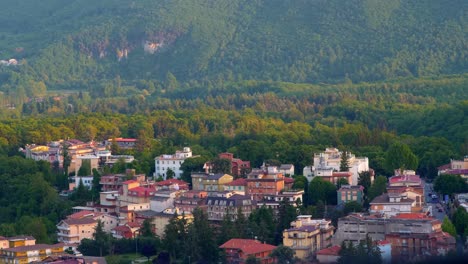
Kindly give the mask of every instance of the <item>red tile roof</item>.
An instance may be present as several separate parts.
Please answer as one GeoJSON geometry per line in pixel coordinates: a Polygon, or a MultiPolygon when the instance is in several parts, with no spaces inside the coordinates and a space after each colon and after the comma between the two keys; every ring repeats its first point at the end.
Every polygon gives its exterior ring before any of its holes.
{"type": "Polygon", "coordinates": [[[389,178],[390,185],[391,184],[398,183],[402,182],[401,183],[407,182],[420,183],[421,181],[419,175],[399,175],[397,176],[393,176],[389,178]]]}
{"type": "Polygon", "coordinates": [[[262,252],[267,252],[272,251],[277,247],[275,246],[261,243],[260,241],[251,239],[231,239],[219,247],[219,248],[228,249],[237,249],[242,251],[246,255],[254,254],[262,252]]]}
{"type": "Polygon", "coordinates": [[[132,180],[126,180],[128,181],[124,181],[123,184],[128,184],[126,185],[133,183],[138,183],[138,181],[132,180]]]}
{"type": "Polygon", "coordinates": [[[82,218],[80,219],[69,219],[61,220],[65,223],[69,225],[75,225],[92,224],[96,224],[97,222],[98,221],[92,218],[82,218]]]}
{"type": "Polygon", "coordinates": [[[341,249],[341,247],[337,245],[331,247],[323,249],[317,252],[317,255],[325,255],[338,256],[341,249]]]}
{"type": "Polygon", "coordinates": [[[80,219],[85,217],[94,216],[95,216],[95,213],[91,211],[86,210],[82,210],[84,211],[77,212],[67,216],[68,219],[80,219]]]}
{"type": "Polygon", "coordinates": [[[247,186],[247,182],[246,179],[242,178],[238,178],[240,179],[237,179],[225,185],[228,186],[247,186]]]}
{"type": "Polygon", "coordinates": [[[167,179],[169,180],[165,180],[160,182],[156,182],[156,185],[159,186],[167,186],[175,184],[182,185],[187,185],[187,182],[181,180],[175,179],[167,179]]]}

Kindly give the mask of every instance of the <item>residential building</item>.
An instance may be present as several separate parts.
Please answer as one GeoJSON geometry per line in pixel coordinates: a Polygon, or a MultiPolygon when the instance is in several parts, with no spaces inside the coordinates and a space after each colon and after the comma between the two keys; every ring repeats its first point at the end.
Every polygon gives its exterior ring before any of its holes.
{"type": "Polygon", "coordinates": [[[197,156],[192,156],[192,150],[188,147],[184,147],[183,150],[177,150],[175,154],[164,154],[155,158],[155,169],[154,176],[155,178],[160,176],[166,178],[168,169],[174,171],[174,178],[180,178],[182,174],[180,168],[183,163],[185,159],[197,156]]]}
{"type": "Polygon", "coordinates": [[[109,139],[104,142],[104,143],[107,148],[110,148],[114,140],[119,148],[122,149],[131,149],[135,148],[137,140],[138,139],[132,138],[117,138],[113,139],[109,139]]]}
{"type": "Polygon", "coordinates": [[[338,205],[347,203],[348,202],[354,201],[360,204],[364,203],[363,202],[363,193],[364,187],[360,185],[342,185],[340,189],[337,192],[337,203],[338,205]]]}
{"type": "Polygon", "coordinates": [[[233,176],[226,174],[216,174],[196,173],[192,173],[191,178],[192,176],[192,189],[194,190],[212,192],[219,192],[225,190],[225,185],[233,181],[233,176]]]}
{"type": "Polygon", "coordinates": [[[98,221],[92,218],[83,218],[79,219],[64,219],[57,224],[58,233],[57,231],[57,239],[59,242],[70,243],[80,243],[82,239],[86,238],[91,239],[95,231],[96,226],[98,221]]]}
{"type": "Polygon", "coordinates": [[[280,193],[276,194],[268,195],[264,195],[263,199],[259,201],[257,201],[257,208],[264,206],[268,208],[271,208],[276,215],[278,215],[281,203],[286,202],[291,205],[295,207],[297,206],[297,202],[300,201],[302,204],[304,191],[302,190],[290,190],[288,191],[281,191],[280,193]]]}
{"type": "Polygon", "coordinates": [[[159,181],[161,182],[156,182],[155,185],[157,191],[162,190],[189,190],[189,185],[187,182],[177,179],[167,179],[169,180],[159,181]]]}
{"type": "Polygon", "coordinates": [[[316,257],[319,263],[337,263],[340,256],[339,253],[341,251],[341,247],[337,245],[336,245],[320,250],[316,253],[316,257]]]}
{"type": "Polygon", "coordinates": [[[332,237],[334,228],[329,220],[321,219],[312,219],[312,215],[299,215],[296,221],[291,222],[291,228],[290,228],[283,231],[283,245],[287,246],[294,250],[295,257],[296,257],[304,261],[311,260],[317,251],[331,245],[331,237],[332,237]]]}
{"type": "Polygon", "coordinates": [[[34,261],[40,261],[45,258],[49,256],[57,256],[63,254],[63,245],[61,244],[50,245],[44,244],[37,244],[33,245],[28,245],[10,248],[5,248],[0,250],[0,263],[13,263],[17,264],[22,263],[30,263],[34,261]]]}
{"type": "Polygon", "coordinates": [[[15,236],[13,237],[9,237],[5,238],[8,240],[8,246],[6,247],[13,248],[13,247],[28,246],[35,245],[36,243],[36,239],[32,236],[15,236]]]}
{"type": "Polygon", "coordinates": [[[161,212],[168,208],[173,208],[174,206],[174,202],[175,198],[179,196],[182,191],[176,190],[162,190],[160,191],[156,191],[152,197],[150,199],[150,210],[157,212],[161,212]]]}
{"type": "Polygon", "coordinates": [[[370,206],[369,211],[371,213],[379,213],[383,214],[387,216],[394,216],[400,213],[408,213],[412,212],[412,208],[416,206],[415,200],[409,198],[403,194],[395,193],[385,193],[375,198],[370,202],[370,206]]]}
{"type": "Polygon", "coordinates": [[[274,258],[270,257],[270,255],[276,247],[276,246],[271,245],[263,243],[257,240],[249,239],[239,239],[235,238],[228,241],[219,247],[225,251],[226,259],[227,263],[245,263],[248,257],[252,256],[260,260],[260,264],[269,264],[274,263],[274,258]]]}
{"type": "Polygon", "coordinates": [[[170,221],[177,214],[178,219],[185,219],[187,225],[193,221],[193,215],[190,213],[181,213],[178,209],[174,208],[169,208],[161,212],[157,212],[149,210],[145,211],[140,211],[136,213],[137,217],[137,222],[142,222],[146,219],[150,219],[156,235],[162,237],[164,236],[165,228],[170,221]]]}
{"type": "Polygon", "coordinates": [[[136,174],[134,169],[126,169],[126,170],[125,174],[117,174],[107,175],[101,176],[100,182],[99,183],[101,186],[101,190],[104,191],[118,191],[122,189],[122,183],[125,181],[129,180],[133,180],[142,183],[146,181],[146,177],[145,174],[136,174]]]}
{"type": "Polygon", "coordinates": [[[206,200],[207,200],[208,192],[204,191],[200,191],[192,190],[191,191],[183,192],[179,197],[175,198],[174,203],[175,208],[177,208],[180,212],[187,213],[192,213],[196,209],[194,208],[199,208],[205,211],[206,213],[207,209],[206,200]]]}
{"type": "Polygon", "coordinates": [[[283,174],[279,172],[277,167],[268,167],[265,169],[255,169],[249,174],[247,180],[246,178],[247,184],[246,195],[250,196],[253,200],[258,201],[263,200],[265,196],[276,195],[280,193],[285,187],[284,182],[284,178],[283,174]]]}
{"type": "MultiPolygon", "coordinates": [[[[316,154],[314,154],[314,166],[306,166],[303,171],[303,175],[307,177],[310,182],[314,177],[327,175],[331,177],[333,172],[340,172],[340,166],[342,153],[336,148],[326,148],[324,152],[316,154]]],[[[359,173],[366,171],[370,171],[368,157],[357,157],[351,153],[345,153],[345,155],[348,155],[348,160],[349,172],[351,172],[351,179],[348,183],[352,185],[357,185],[358,181],[359,173]]]]}
{"type": "Polygon", "coordinates": [[[81,240],[85,238],[91,238],[99,220],[102,224],[103,230],[110,233],[113,228],[116,227],[119,221],[117,215],[103,214],[103,213],[88,211],[80,211],[70,215],[65,219],[61,221],[57,225],[58,233],[57,231],[58,240],[59,242],[70,243],[80,243],[81,240]]]}
{"type": "Polygon", "coordinates": [[[89,176],[75,176],[71,178],[75,181],[70,183],[69,184],[69,190],[73,190],[79,187],[80,184],[83,184],[88,190],[92,189],[93,181],[93,176],[91,175],[89,176]]]}
{"type": "Polygon", "coordinates": [[[394,262],[405,260],[418,259],[430,256],[444,255],[450,250],[455,248],[455,239],[441,230],[441,222],[438,220],[423,213],[403,213],[390,218],[377,214],[353,214],[343,217],[338,220],[338,227],[333,239],[333,244],[339,245],[344,241],[350,241],[356,244],[363,240],[368,236],[375,241],[387,240],[391,245],[391,260],[394,262]]]}
{"type": "Polygon", "coordinates": [[[281,164],[279,168],[278,169],[279,172],[281,173],[285,176],[291,176],[295,175],[295,168],[293,164],[281,164]]]}
{"type": "Polygon", "coordinates": [[[123,206],[131,204],[141,204],[150,202],[150,198],[154,196],[156,190],[155,186],[150,184],[145,185],[137,181],[133,180],[129,180],[122,183],[122,192],[119,198],[120,206],[123,206]]]}
{"type": "Polygon", "coordinates": [[[122,161],[127,164],[131,163],[135,160],[133,155],[110,155],[105,161],[104,163],[106,166],[113,167],[114,164],[118,162],[122,161]]]}
{"type": "Polygon", "coordinates": [[[203,191],[205,191],[205,188],[204,183],[205,183],[208,176],[208,174],[207,173],[199,172],[194,172],[196,173],[191,173],[192,183],[192,190],[203,191]]]}
{"type": "Polygon", "coordinates": [[[208,196],[207,201],[207,207],[208,219],[214,221],[222,221],[226,215],[230,216],[232,219],[236,219],[239,210],[241,210],[244,216],[248,218],[251,213],[256,207],[256,202],[252,200],[249,196],[236,194],[235,192],[220,192],[218,193],[212,193],[208,196]]]}
{"type": "Polygon", "coordinates": [[[119,205],[118,201],[119,193],[118,191],[107,191],[105,192],[100,192],[100,197],[99,204],[93,206],[95,211],[103,213],[108,213],[108,214],[117,212],[117,208],[119,205]]]}
{"type": "Polygon", "coordinates": [[[125,238],[129,239],[130,238],[135,238],[138,234],[141,227],[142,226],[138,223],[134,222],[130,222],[114,227],[111,232],[113,237],[117,239],[125,238]]]}
{"type": "MultiPolygon", "coordinates": [[[[231,161],[231,170],[229,174],[230,174],[237,178],[246,175],[250,172],[251,167],[250,166],[250,161],[243,161],[240,159],[236,158],[235,159],[233,153],[229,153],[225,152],[227,153],[221,153],[217,156],[221,159],[226,159],[231,161]]],[[[210,173],[212,172],[212,163],[208,162],[204,164],[203,168],[205,169],[205,173],[209,174],[210,173]]]]}
{"type": "Polygon", "coordinates": [[[246,189],[247,183],[246,179],[242,178],[237,178],[239,179],[234,180],[231,182],[224,185],[225,189],[225,191],[234,191],[239,194],[244,195],[245,195],[245,191],[246,189]]]}
{"type": "Polygon", "coordinates": [[[233,181],[233,176],[226,174],[209,174],[203,184],[206,192],[217,192],[224,191],[225,187],[224,186],[229,183],[233,181]]]}
{"type": "Polygon", "coordinates": [[[377,241],[376,243],[381,253],[382,260],[383,264],[388,264],[392,262],[391,260],[392,254],[391,256],[392,249],[391,251],[392,245],[392,243],[386,240],[379,240],[381,241],[377,241]]]}
{"type": "Polygon", "coordinates": [[[445,174],[459,175],[463,178],[468,181],[468,155],[466,156],[465,156],[463,160],[454,160],[452,159],[449,164],[444,165],[438,168],[438,175],[445,174]]]}
{"type": "Polygon", "coordinates": [[[2,236],[0,236],[0,250],[4,248],[9,248],[9,242],[7,238],[2,236]]]}
{"type": "Polygon", "coordinates": [[[141,211],[146,211],[150,210],[150,203],[148,202],[149,203],[132,204],[128,204],[124,206],[121,206],[118,210],[119,218],[119,222],[120,224],[129,223],[137,223],[136,214],[141,211]]]}

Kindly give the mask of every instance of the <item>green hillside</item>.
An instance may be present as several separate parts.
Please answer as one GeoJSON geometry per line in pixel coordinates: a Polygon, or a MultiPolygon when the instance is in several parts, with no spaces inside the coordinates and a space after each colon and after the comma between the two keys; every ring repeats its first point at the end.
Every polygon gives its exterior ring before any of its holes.
{"type": "MultiPolygon", "coordinates": [[[[6,92],[17,86],[32,86],[24,80],[43,81],[48,89],[90,89],[105,80],[119,79],[132,83],[142,80],[166,81],[167,77],[173,75],[181,82],[215,80],[265,80],[316,83],[337,83],[348,79],[354,82],[383,80],[389,78],[426,76],[463,73],[467,71],[467,3],[463,0],[422,0],[412,1],[390,0],[142,0],[135,1],[125,0],[3,0],[0,10],[0,60],[15,58],[20,62],[20,66],[0,66],[0,90],[6,92]]],[[[25,93],[36,93],[34,89],[25,93]]]]}

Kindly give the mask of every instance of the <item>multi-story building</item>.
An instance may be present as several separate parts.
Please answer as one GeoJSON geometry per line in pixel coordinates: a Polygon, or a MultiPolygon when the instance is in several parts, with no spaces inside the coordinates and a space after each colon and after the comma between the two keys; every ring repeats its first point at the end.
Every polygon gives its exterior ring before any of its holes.
{"type": "Polygon", "coordinates": [[[289,190],[287,191],[281,191],[281,192],[277,194],[267,195],[269,194],[265,195],[264,196],[262,200],[257,201],[257,208],[263,207],[264,206],[267,208],[271,208],[276,215],[278,215],[281,204],[282,203],[286,202],[291,205],[295,207],[299,204],[296,202],[302,203],[304,191],[302,190],[289,190]]]}
{"type": "Polygon", "coordinates": [[[150,198],[154,196],[156,189],[153,185],[143,185],[139,182],[134,180],[129,180],[122,183],[122,191],[120,197],[119,195],[119,200],[120,206],[123,206],[131,204],[141,204],[150,202],[150,198]]]}
{"type": "Polygon", "coordinates": [[[193,215],[190,213],[185,213],[181,212],[176,208],[169,208],[161,212],[157,212],[150,210],[137,212],[137,222],[142,222],[146,219],[151,220],[151,224],[156,235],[162,237],[164,236],[166,227],[169,223],[171,219],[173,219],[177,215],[178,220],[184,219],[186,224],[190,224],[193,220],[193,215]]]}
{"type": "Polygon", "coordinates": [[[19,264],[26,263],[30,263],[36,261],[40,261],[47,257],[52,256],[56,256],[60,255],[64,253],[63,246],[62,244],[49,245],[45,244],[37,244],[33,245],[28,245],[9,248],[1,249],[0,252],[0,263],[10,264],[11,263],[19,264]]]}
{"type": "Polygon", "coordinates": [[[137,221],[137,213],[142,211],[146,211],[150,210],[150,203],[148,202],[149,203],[133,204],[128,204],[124,206],[122,206],[118,209],[119,219],[119,224],[132,223],[136,223],[137,221]]]}
{"type": "Polygon", "coordinates": [[[164,154],[155,158],[155,168],[154,177],[160,177],[166,178],[168,169],[174,171],[175,178],[180,178],[183,172],[179,169],[183,163],[185,159],[197,156],[192,156],[192,150],[188,147],[184,147],[182,151],[177,150],[175,154],[164,154]]]}
{"type": "Polygon", "coordinates": [[[385,240],[391,243],[392,261],[404,260],[410,260],[414,258],[420,258],[445,254],[450,250],[455,248],[455,239],[441,230],[441,221],[421,213],[404,213],[388,218],[378,214],[372,214],[368,215],[360,214],[351,214],[338,220],[338,227],[333,239],[333,244],[339,245],[344,241],[350,241],[357,244],[360,241],[365,240],[367,235],[375,241],[385,240]]]}
{"type": "Polygon", "coordinates": [[[248,218],[251,213],[256,207],[256,202],[252,200],[249,196],[243,195],[235,194],[235,192],[221,192],[217,193],[211,193],[208,197],[206,202],[207,206],[208,219],[215,221],[222,221],[226,215],[227,215],[233,219],[236,219],[239,210],[241,210],[243,215],[248,218]]]}
{"type": "Polygon", "coordinates": [[[257,240],[249,239],[239,239],[235,238],[228,241],[219,247],[219,248],[224,250],[226,258],[227,263],[240,263],[238,264],[246,263],[247,257],[252,256],[259,260],[259,263],[264,264],[272,264],[276,260],[272,257],[270,255],[276,247],[276,246],[271,245],[263,243],[257,240]]]}
{"type": "Polygon", "coordinates": [[[153,197],[150,198],[150,208],[152,211],[161,212],[168,208],[173,208],[174,206],[174,200],[184,191],[176,190],[160,190],[162,191],[157,191],[155,192],[153,197]]]}
{"type": "Polygon", "coordinates": [[[246,178],[247,184],[246,195],[250,196],[253,200],[258,201],[264,200],[265,196],[278,195],[285,187],[284,178],[283,174],[279,172],[277,167],[267,167],[266,170],[260,169],[255,169],[249,174],[247,180],[246,178]]]}
{"type": "Polygon", "coordinates": [[[204,191],[200,191],[193,190],[182,193],[179,197],[177,197],[174,201],[174,205],[180,212],[184,212],[192,213],[196,209],[194,208],[199,208],[205,211],[206,213],[207,209],[206,200],[207,200],[208,192],[204,191]]]}
{"type": "Polygon", "coordinates": [[[359,185],[355,186],[351,185],[342,185],[340,189],[337,192],[337,203],[338,205],[353,201],[358,202],[356,203],[362,204],[363,202],[363,193],[364,187],[359,185]]]}
{"type": "Polygon", "coordinates": [[[101,176],[100,182],[99,183],[101,186],[101,190],[104,191],[118,191],[122,189],[122,183],[127,180],[134,180],[141,183],[145,182],[146,178],[145,174],[136,174],[134,169],[127,169],[125,173],[126,174],[117,174],[107,175],[101,176]]]}
{"type": "MultiPolygon", "coordinates": [[[[132,138],[115,138],[115,142],[120,149],[131,149],[135,148],[137,140],[138,139],[132,138]]],[[[110,148],[114,140],[114,139],[109,139],[104,142],[104,143],[107,148],[110,148]]]]}
{"type": "Polygon", "coordinates": [[[294,250],[296,257],[304,261],[308,260],[311,257],[319,250],[331,245],[331,237],[332,237],[334,228],[329,220],[321,219],[312,219],[312,215],[299,215],[296,221],[291,222],[291,228],[290,228],[283,231],[283,245],[287,246],[294,250]]]}
{"type": "Polygon", "coordinates": [[[454,160],[452,159],[449,164],[448,164],[438,167],[438,175],[445,174],[459,175],[467,181],[468,181],[468,155],[466,156],[465,156],[463,160],[454,160]]]}
{"type": "Polygon", "coordinates": [[[79,244],[83,238],[91,239],[95,231],[96,226],[98,221],[92,218],[83,218],[79,219],[65,219],[61,221],[57,225],[58,232],[57,233],[57,241],[72,244],[74,243],[79,244]]]}
{"type": "Polygon", "coordinates": [[[232,182],[225,184],[225,191],[234,191],[239,194],[244,195],[245,195],[245,191],[246,189],[247,183],[246,179],[242,178],[238,178],[238,179],[232,181],[232,182]]]}
{"type": "Polygon", "coordinates": [[[57,231],[58,240],[59,242],[70,243],[80,243],[81,240],[85,238],[92,238],[93,233],[99,220],[102,224],[103,230],[110,233],[112,229],[118,225],[119,220],[117,215],[113,215],[96,212],[88,211],[81,211],[70,215],[65,219],[61,221],[57,225],[58,233],[57,231]]]}
{"type": "Polygon", "coordinates": [[[26,246],[35,245],[36,240],[34,237],[30,236],[20,236],[8,237],[4,237],[0,236],[0,249],[7,248],[11,248],[15,247],[26,246]]]}
{"type": "MultiPolygon", "coordinates": [[[[221,159],[226,159],[231,161],[231,169],[230,174],[237,178],[242,176],[245,175],[250,172],[251,167],[250,166],[250,161],[242,161],[241,159],[235,158],[234,157],[232,153],[226,153],[228,152],[224,153],[221,153],[217,156],[221,159]]],[[[212,172],[212,163],[208,162],[204,164],[205,173],[207,173],[207,174],[212,172]]]]}
{"type": "Polygon", "coordinates": [[[286,176],[291,176],[295,175],[295,168],[293,164],[281,164],[281,165],[278,169],[279,172],[286,176]]]}
{"type": "MultiPolygon", "coordinates": [[[[336,148],[326,148],[324,152],[316,154],[314,154],[314,166],[306,166],[303,171],[303,175],[307,177],[310,182],[313,178],[313,177],[326,175],[331,177],[333,171],[339,172],[340,170],[341,156],[342,158],[343,153],[336,148]]],[[[349,172],[351,172],[351,179],[348,183],[352,185],[357,185],[358,181],[359,173],[366,171],[370,171],[368,157],[357,157],[351,153],[345,153],[348,157],[349,172]]]]}
{"type": "Polygon", "coordinates": [[[192,173],[191,178],[192,176],[192,189],[195,190],[211,192],[219,192],[225,190],[225,185],[233,181],[233,176],[226,174],[216,174],[196,173],[192,173]]]}
{"type": "Polygon", "coordinates": [[[383,214],[387,216],[394,216],[400,213],[408,213],[412,212],[412,208],[416,206],[415,200],[409,198],[403,194],[395,193],[385,193],[373,199],[370,203],[369,212],[374,213],[379,213],[383,214]]]}

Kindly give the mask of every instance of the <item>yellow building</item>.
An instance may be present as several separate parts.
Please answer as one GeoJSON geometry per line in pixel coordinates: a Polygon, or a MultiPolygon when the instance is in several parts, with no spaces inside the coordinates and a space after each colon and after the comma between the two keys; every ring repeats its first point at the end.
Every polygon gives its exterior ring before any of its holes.
{"type": "Polygon", "coordinates": [[[226,174],[211,174],[207,176],[207,177],[204,181],[204,185],[205,191],[212,192],[212,191],[219,192],[224,191],[225,187],[225,185],[233,181],[233,176],[226,174]]]}
{"type": "Polygon", "coordinates": [[[0,251],[0,264],[24,264],[29,263],[35,261],[40,261],[45,258],[49,256],[55,256],[63,254],[63,244],[48,245],[44,244],[38,244],[36,245],[20,246],[18,247],[2,249],[0,251]]]}
{"type": "Polygon", "coordinates": [[[334,228],[329,220],[321,219],[314,219],[309,215],[300,215],[297,219],[291,223],[291,228],[283,231],[283,242],[284,246],[287,246],[294,250],[296,257],[302,260],[307,260],[314,255],[317,251],[327,247],[330,243],[334,228]]]}

